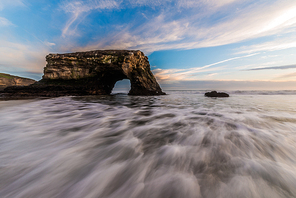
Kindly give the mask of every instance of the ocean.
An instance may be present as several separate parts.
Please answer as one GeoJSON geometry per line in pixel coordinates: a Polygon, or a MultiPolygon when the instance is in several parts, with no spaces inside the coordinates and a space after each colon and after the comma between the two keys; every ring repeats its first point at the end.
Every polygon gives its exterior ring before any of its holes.
{"type": "Polygon", "coordinates": [[[296,91],[229,91],[230,98],[207,98],[203,95],[206,91],[166,91],[168,95],[143,97],[124,94],[120,93],[108,96],[64,97],[45,99],[0,101],[0,197],[15,198],[160,198],[250,198],[256,197],[277,198],[296,197],[296,91]]]}

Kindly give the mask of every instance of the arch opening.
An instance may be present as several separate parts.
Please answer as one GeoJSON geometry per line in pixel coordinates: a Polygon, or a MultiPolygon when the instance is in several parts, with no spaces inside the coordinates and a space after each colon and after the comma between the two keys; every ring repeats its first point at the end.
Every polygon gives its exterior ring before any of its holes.
{"type": "Polygon", "coordinates": [[[112,95],[115,94],[128,94],[131,89],[131,83],[129,79],[122,79],[124,80],[119,80],[115,83],[114,88],[113,88],[111,93],[112,95]]]}

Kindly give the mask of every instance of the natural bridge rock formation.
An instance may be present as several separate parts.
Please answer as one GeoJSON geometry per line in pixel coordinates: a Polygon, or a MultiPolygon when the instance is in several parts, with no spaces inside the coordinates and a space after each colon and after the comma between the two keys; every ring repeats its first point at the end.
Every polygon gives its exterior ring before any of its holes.
{"type": "Polygon", "coordinates": [[[75,95],[106,95],[110,94],[116,82],[123,79],[129,79],[131,84],[131,90],[129,91],[129,95],[163,95],[165,94],[161,89],[150,69],[150,65],[147,57],[141,51],[119,50],[98,50],[96,51],[82,52],[62,54],[50,54],[46,56],[47,65],[44,69],[44,75],[42,80],[28,87],[10,87],[5,89],[5,92],[17,96],[19,95],[24,96],[52,96],[75,95]]]}

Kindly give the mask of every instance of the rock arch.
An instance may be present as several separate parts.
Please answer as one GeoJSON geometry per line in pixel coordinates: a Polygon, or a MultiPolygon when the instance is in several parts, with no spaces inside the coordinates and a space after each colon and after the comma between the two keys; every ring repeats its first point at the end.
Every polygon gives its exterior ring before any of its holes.
{"type": "Polygon", "coordinates": [[[18,88],[11,88],[6,90],[17,95],[20,94],[42,96],[84,95],[106,95],[110,94],[116,82],[125,79],[129,79],[131,84],[131,90],[129,91],[129,95],[164,95],[152,72],[151,72],[148,58],[142,51],[126,50],[97,50],[95,51],[81,52],[62,54],[50,54],[46,56],[47,65],[44,69],[44,75],[40,81],[28,87],[18,88]]]}
{"type": "Polygon", "coordinates": [[[116,50],[99,50],[95,51],[61,54],[51,54],[46,57],[47,65],[44,70],[43,82],[50,84],[56,80],[72,81],[71,84],[77,82],[77,85],[82,84],[88,88],[90,94],[110,94],[116,82],[125,79],[129,79],[131,83],[131,89],[128,95],[159,95],[164,94],[161,89],[150,69],[150,65],[147,57],[140,51],[116,50]]]}

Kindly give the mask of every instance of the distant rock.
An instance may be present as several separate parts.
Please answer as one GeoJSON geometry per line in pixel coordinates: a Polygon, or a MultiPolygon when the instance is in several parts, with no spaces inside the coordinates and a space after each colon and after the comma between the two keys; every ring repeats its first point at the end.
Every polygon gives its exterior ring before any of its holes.
{"type": "Polygon", "coordinates": [[[205,93],[205,96],[208,97],[229,97],[229,94],[222,92],[213,91],[205,93]]]}
{"type": "Polygon", "coordinates": [[[129,91],[129,95],[140,95],[144,96],[151,95],[166,95],[162,91],[153,74],[150,69],[148,58],[143,52],[132,50],[97,50],[95,51],[82,52],[62,54],[50,54],[46,56],[47,65],[44,69],[43,79],[38,82],[26,87],[9,87],[4,90],[6,97],[47,97],[68,96],[97,95],[109,95],[111,92],[116,82],[125,79],[129,79],[131,84],[131,90],[129,91]]]}
{"type": "Polygon", "coordinates": [[[0,74],[0,89],[1,91],[5,89],[6,87],[13,86],[27,86],[32,84],[36,82],[36,81],[31,79],[15,76],[7,74],[1,73],[0,74]]]}

